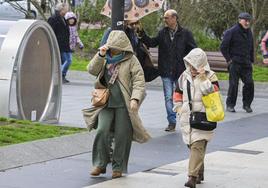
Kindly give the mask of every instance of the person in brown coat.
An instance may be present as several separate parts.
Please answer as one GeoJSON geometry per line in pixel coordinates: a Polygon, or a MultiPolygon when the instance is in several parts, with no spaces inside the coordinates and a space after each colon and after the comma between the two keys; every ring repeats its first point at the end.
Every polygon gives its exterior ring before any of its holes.
{"type": "Polygon", "coordinates": [[[122,173],[127,171],[127,167],[132,140],[142,143],[147,142],[150,136],[143,126],[138,113],[138,110],[145,96],[145,83],[143,71],[139,62],[133,52],[131,44],[124,31],[117,31],[115,30],[110,33],[106,44],[100,47],[98,52],[90,62],[87,67],[89,73],[97,77],[95,84],[95,88],[107,88],[109,84],[110,95],[107,104],[100,112],[98,116],[97,127],[97,131],[93,146],[92,159],[94,168],[91,173],[92,176],[98,176],[103,173],[106,173],[106,168],[110,160],[110,148],[111,142],[110,138],[112,134],[114,138],[114,146],[111,160],[113,173],[111,178],[118,178],[122,176],[122,173]],[[118,75],[113,84],[109,83],[115,70],[118,71],[118,75]]]}

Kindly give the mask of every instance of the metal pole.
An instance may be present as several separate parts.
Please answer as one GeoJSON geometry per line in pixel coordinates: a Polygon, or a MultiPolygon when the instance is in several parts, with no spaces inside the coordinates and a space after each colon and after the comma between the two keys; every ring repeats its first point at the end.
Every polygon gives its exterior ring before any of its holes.
{"type": "Polygon", "coordinates": [[[124,0],[112,0],[112,12],[111,16],[112,20],[112,30],[123,30],[124,14],[124,0]]]}

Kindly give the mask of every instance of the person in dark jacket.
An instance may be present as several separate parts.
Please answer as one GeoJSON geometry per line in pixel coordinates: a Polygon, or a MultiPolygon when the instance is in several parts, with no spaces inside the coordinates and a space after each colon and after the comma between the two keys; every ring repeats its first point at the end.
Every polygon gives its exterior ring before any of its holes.
{"type": "Polygon", "coordinates": [[[66,75],[70,65],[72,61],[71,58],[71,51],[69,43],[69,39],[70,35],[69,31],[69,27],[64,17],[65,15],[68,11],[68,5],[65,3],[58,3],[56,6],[55,10],[55,14],[51,16],[48,20],[48,22],[52,28],[56,36],[58,43],[60,51],[61,56],[62,74],[62,79],[63,83],[67,83],[70,82],[66,79],[66,75]]]}
{"type": "Polygon", "coordinates": [[[185,69],[185,66],[183,61],[183,57],[187,55],[191,50],[197,46],[191,32],[184,28],[179,25],[177,12],[172,9],[168,9],[164,14],[164,19],[166,26],[158,32],[158,36],[151,38],[147,36],[143,29],[140,29],[139,36],[144,44],[149,47],[154,47],[158,46],[158,68],[163,84],[164,95],[165,99],[165,103],[167,114],[168,126],[164,131],[175,131],[176,121],[176,113],[172,111],[173,107],[172,94],[178,79],[181,74],[185,69]]]}
{"type": "MultiPolygon", "coordinates": [[[[124,30],[131,43],[133,50],[141,65],[144,72],[145,82],[150,82],[155,79],[159,76],[159,72],[157,68],[154,67],[150,54],[147,48],[141,41],[138,37],[137,34],[137,29],[140,25],[139,20],[125,20],[124,23],[124,30]]],[[[109,26],[105,32],[103,36],[100,44],[101,46],[105,44],[109,35],[112,30],[109,26]]]]}
{"type": "Polygon", "coordinates": [[[226,102],[227,107],[227,111],[231,112],[235,112],[235,107],[237,99],[238,87],[239,79],[241,79],[244,84],[242,94],[243,92],[243,109],[248,113],[252,112],[251,106],[254,96],[254,82],[252,76],[252,64],[254,61],[254,55],[253,38],[252,33],[250,29],[250,25],[251,15],[248,13],[240,13],[238,17],[239,19],[238,23],[229,29],[224,32],[224,36],[221,45],[220,49],[228,64],[229,78],[229,85],[228,94],[226,102]]]}
{"type": "Polygon", "coordinates": [[[143,69],[146,83],[147,82],[150,82],[159,76],[159,72],[157,68],[154,67],[152,60],[150,57],[150,54],[146,45],[144,45],[140,39],[138,37],[137,32],[140,26],[140,21],[138,20],[126,20],[125,23],[125,32],[127,35],[132,45],[134,51],[143,69]]]}

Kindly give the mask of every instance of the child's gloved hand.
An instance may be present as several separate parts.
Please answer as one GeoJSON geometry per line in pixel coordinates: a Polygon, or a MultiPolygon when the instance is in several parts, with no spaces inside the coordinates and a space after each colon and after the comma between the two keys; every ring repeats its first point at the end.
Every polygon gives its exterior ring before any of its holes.
{"type": "Polygon", "coordinates": [[[81,49],[85,48],[84,47],[84,46],[81,42],[79,45],[80,50],[81,49]]]}

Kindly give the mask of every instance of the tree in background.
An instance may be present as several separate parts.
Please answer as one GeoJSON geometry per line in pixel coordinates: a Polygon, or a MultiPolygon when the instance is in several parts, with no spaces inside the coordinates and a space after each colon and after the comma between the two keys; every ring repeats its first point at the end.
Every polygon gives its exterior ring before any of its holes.
{"type": "MultiPolygon", "coordinates": [[[[231,26],[237,22],[238,18],[238,14],[241,12],[248,12],[252,15],[253,19],[251,28],[253,33],[255,55],[257,51],[259,43],[259,39],[262,31],[267,30],[268,21],[268,13],[267,9],[268,5],[268,0],[217,0],[219,1],[211,0],[191,0],[187,1],[179,0],[167,0],[168,8],[177,9],[181,23],[195,29],[203,30],[209,35],[213,34],[216,38],[221,39],[224,30],[228,29],[231,26]]],[[[256,60],[256,54],[254,59],[256,60]]]]}
{"type": "Polygon", "coordinates": [[[79,13],[80,17],[80,21],[82,22],[89,23],[87,24],[91,23],[93,24],[98,22],[101,24],[102,24],[106,23],[108,18],[100,14],[101,10],[103,7],[106,1],[107,0],[97,0],[94,2],[93,2],[89,0],[84,0],[81,6],[77,7],[77,12],[79,13]]]}
{"type": "Polygon", "coordinates": [[[259,43],[259,38],[261,31],[265,29],[265,23],[267,23],[268,17],[267,12],[268,0],[239,0],[229,1],[223,0],[219,1],[207,0],[202,0],[198,2],[200,9],[200,14],[202,19],[201,22],[205,23],[214,33],[217,38],[220,38],[224,30],[228,28],[232,25],[237,22],[238,18],[237,17],[239,13],[244,12],[249,12],[252,16],[252,22],[251,27],[253,35],[255,54],[255,63],[256,61],[256,55],[259,43]]]}

